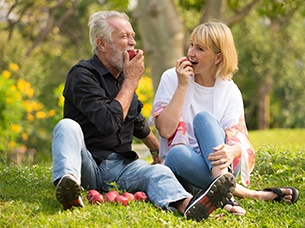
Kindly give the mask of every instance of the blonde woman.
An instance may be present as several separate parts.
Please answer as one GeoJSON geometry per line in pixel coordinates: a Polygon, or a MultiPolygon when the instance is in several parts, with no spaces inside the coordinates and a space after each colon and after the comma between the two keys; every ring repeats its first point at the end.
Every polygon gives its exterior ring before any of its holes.
{"type": "MultiPolygon", "coordinates": [[[[239,89],[232,79],[233,75],[238,69],[238,59],[232,34],[229,28],[223,23],[216,21],[210,21],[196,27],[193,31],[190,38],[190,46],[186,57],[178,59],[175,67],[164,72],[155,96],[152,116],[161,137],[160,144],[160,157],[164,160],[164,164],[172,170],[184,186],[191,190],[198,188],[206,189],[214,179],[231,171],[236,177],[240,172],[242,183],[247,187],[250,183],[250,174],[254,166],[255,154],[249,139],[244,117],[243,99],[239,89]]],[[[297,201],[298,193],[294,188],[260,191],[254,191],[237,184],[234,194],[241,197],[249,197],[255,199],[273,200],[277,196],[287,202],[297,201]]],[[[228,211],[243,215],[246,211],[233,199],[223,206],[228,211]]]]}

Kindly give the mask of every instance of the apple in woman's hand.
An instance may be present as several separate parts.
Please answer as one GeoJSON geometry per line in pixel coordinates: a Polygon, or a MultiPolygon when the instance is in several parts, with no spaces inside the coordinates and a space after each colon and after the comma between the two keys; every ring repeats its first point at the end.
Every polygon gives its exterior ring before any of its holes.
{"type": "Polygon", "coordinates": [[[193,63],[186,57],[186,58],[181,61],[180,65],[184,62],[188,62],[188,65],[186,66],[191,66],[191,68],[193,63]]]}

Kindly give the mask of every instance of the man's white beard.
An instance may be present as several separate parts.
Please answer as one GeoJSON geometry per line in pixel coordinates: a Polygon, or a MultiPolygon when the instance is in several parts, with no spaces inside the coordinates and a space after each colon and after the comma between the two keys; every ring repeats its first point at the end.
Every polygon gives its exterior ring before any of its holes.
{"type": "Polygon", "coordinates": [[[122,52],[115,47],[111,41],[110,46],[111,49],[113,54],[110,60],[111,64],[119,71],[123,71],[124,63],[124,56],[123,52],[122,52]]]}

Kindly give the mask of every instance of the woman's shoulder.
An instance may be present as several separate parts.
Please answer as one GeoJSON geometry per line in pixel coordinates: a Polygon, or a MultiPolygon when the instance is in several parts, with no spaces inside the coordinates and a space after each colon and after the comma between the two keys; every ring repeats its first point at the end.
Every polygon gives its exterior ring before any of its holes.
{"type": "Polygon", "coordinates": [[[164,71],[161,77],[161,81],[165,81],[170,82],[172,83],[177,82],[177,76],[176,72],[175,67],[171,68],[170,68],[164,71]]]}
{"type": "Polygon", "coordinates": [[[170,68],[164,71],[162,75],[162,77],[171,77],[176,76],[176,72],[175,67],[171,67],[173,68],[170,68]]]}
{"type": "Polygon", "coordinates": [[[216,84],[214,84],[218,87],[225,87],[238,89],[238,87],[232,79],[226,80],[221,79],[217,77],[216,80],[216,84]]]}

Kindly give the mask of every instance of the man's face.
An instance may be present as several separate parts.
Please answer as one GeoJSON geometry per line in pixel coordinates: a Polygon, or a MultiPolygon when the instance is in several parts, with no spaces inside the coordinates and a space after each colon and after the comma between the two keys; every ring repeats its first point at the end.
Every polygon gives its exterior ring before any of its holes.
{"type": "Polygon", "coordinates": [[[135,34],[131,25],[128,21],[120,18],[111,18],[113,19],[109,20],[109,24],[113,29],[112,38],[112,42],[109,43],[107,51],[107,58],[109,62],[109,64],[121,71],[123,70],[124,57],[123,52],[132,48],[136,45],[136,42],[134,38],[135,34]]]}

